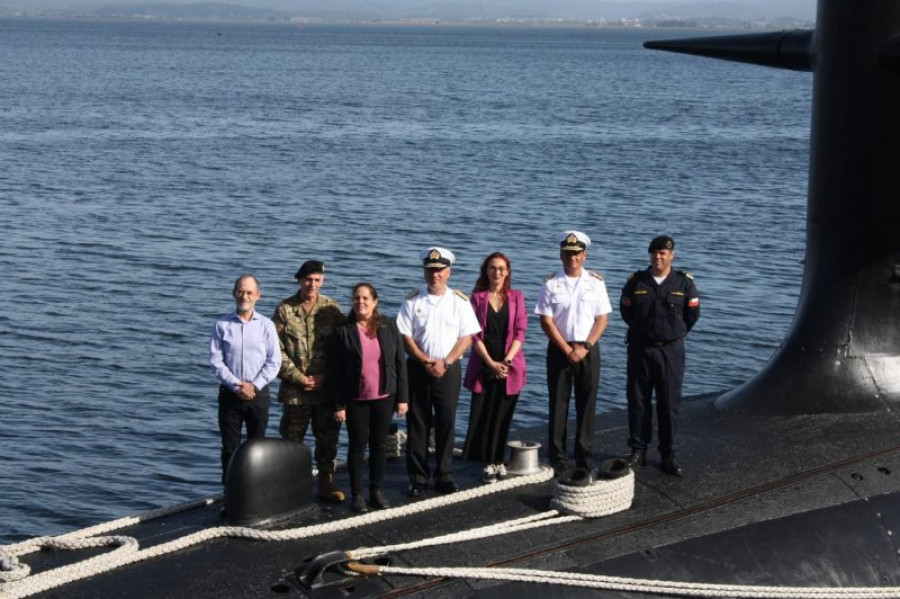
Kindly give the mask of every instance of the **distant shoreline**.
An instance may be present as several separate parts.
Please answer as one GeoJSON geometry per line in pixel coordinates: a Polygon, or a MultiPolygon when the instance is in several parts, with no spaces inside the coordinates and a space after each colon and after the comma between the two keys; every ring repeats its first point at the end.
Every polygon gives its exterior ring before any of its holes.
{"type": "Polygon", "coordinates": [[[0,19],[29,19],[144,22],[250,24],[329,26],[414,27],[490,27],[535,28],[634,29],[699,29],[728,31],[775,30],[815,27],[815,23],[800,21],[789,25],[781,23],[707,24],[691,20],[657,23],[609,21],[601,19],[582,20],[578,19],[471,19],[458,20],[421,18],[417,19],[382,19],[376,20],[330,19],[295,17],[191,17],[148,15],[105,15],[78,13],[5,14],[0,11],[0,19]]]}

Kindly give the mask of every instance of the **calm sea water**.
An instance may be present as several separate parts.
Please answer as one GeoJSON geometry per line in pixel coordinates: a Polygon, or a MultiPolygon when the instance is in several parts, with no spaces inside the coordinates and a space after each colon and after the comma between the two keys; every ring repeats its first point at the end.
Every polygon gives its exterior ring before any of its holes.
{"type": "MultiPolygon", "coordinates": [[[[533,306],[540,282],[559,266],[554,237],[565,227],[584,229],[594,240],[587,265],[605,274],[614,304],[629,273],[645,265],[648,239],[665,232],[678,239],[677,265],[694,273],[703,298],[703,317],[689,339],[686,394],[722,391],[744,381],[769,358],[790,325],[802,273],[811,76],[643,50],[644,39],[704,34],[696,31],[371,27],[0,19],[0,219],[4,229],[1,262],[7,308],[0,314],[0,367],[8,387],[0,417],[0,542],[59,532],[220,491],[214,379],[206,363],[208,333],[216,316],[233,308],[229,290],[236,275],[251,270],[262,279],[264,313],[297,289],[291,275],[304,259],[321,258],[329,268],[324,291],[348,307],[351,285],[365,279],[379,287],[383,312],[394,313],[405,294],[422,283],[417,254],[422,246],[435,242],[457,252],[450,285],[470,291],[482,257],[496,249],[513,258],[513,280],[533,306]]],[[[544,338],[533,319],[526,346],[530,375],[514,425],[523,428],[545,422],[544,338]]],[[[616,313],[601,346],[604,356],[600,410],[624,405],[624,328],[616,313]]],[[[465,433],[468,401],[464,392],[456,433],[465,433]]],[[[281,414],[275,406],[270,433],[281,414]]]]}

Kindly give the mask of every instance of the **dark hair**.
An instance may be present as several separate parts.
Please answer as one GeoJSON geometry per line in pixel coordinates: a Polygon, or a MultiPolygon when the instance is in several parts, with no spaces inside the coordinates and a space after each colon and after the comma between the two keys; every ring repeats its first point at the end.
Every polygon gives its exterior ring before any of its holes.
{"type": "MultiPolygon", "coordinates": [[[[377,330],[383,318],[378,314],[377,305],[374,309],[372,317],[368,323],[366,331],[369,337],[373,337],[377,334],[377,330]]],[[[351,296],[351,302],[360,288],[364,287],[368,289],[374,300],[378,300],[378,294],[374,286],[366,282],[361,282],[354,286],[351,296]]],[[[348,323],[357,323],[357,315],[351,306],[348,316],[348,323]]]]}
{"type": "Polygon", "coordinates": [[[512,272],[510,259],[504,253],[497,251],[487,256],[480,267],[480,273],[473,290],[474,292],[488,290],[490,289],[490,284],[487,272],[488,266],[491,261],[496,258],[500,258],[506,263],[507,271],[507,276],[504,282],[504,287],[499,291],[505,300],[511,285],[511,278],[512,272]]]}

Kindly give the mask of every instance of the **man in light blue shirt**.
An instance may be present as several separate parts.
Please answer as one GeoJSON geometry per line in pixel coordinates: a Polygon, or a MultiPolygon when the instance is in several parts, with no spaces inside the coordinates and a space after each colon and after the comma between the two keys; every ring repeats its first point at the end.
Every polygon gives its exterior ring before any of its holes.
{"type": "Polygon", "coordinates": [[[239,277],[234,284],[233,293],[236,307],[235,311],[218,319],[212,332],[210,341],[209,362],[220,384],[218,398],[218,418],[222,441],[222,455],[223,485],[228,464],[240,443],[242,425],[246,423],[248,439],[264,437],[268,420],[269,394],[268,386],[278,373],[281,363],[281,353],[276,331],[272,321],[254,310],[255,305],[261,296],[258,279],[249,273],[239,277]]]}

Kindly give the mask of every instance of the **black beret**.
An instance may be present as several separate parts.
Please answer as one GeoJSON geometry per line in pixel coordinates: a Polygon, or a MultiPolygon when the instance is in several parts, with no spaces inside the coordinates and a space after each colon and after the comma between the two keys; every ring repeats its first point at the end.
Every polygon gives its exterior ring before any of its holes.
{"type": "Polygon", "coordinates": [[[675,246],[674,240],[668,236],[662,235],[656,237],[651,241],[648,249],[648,253],[658,250],[673,250],[675,246]]]}
{"type": "Polygon", "coordinates": [[[297,272],[296,271],[295,277],[298,281],[311,274],[324,274],[325,269],[323,262],[316,260],[308,260],[302,264],[297,272]]]}

